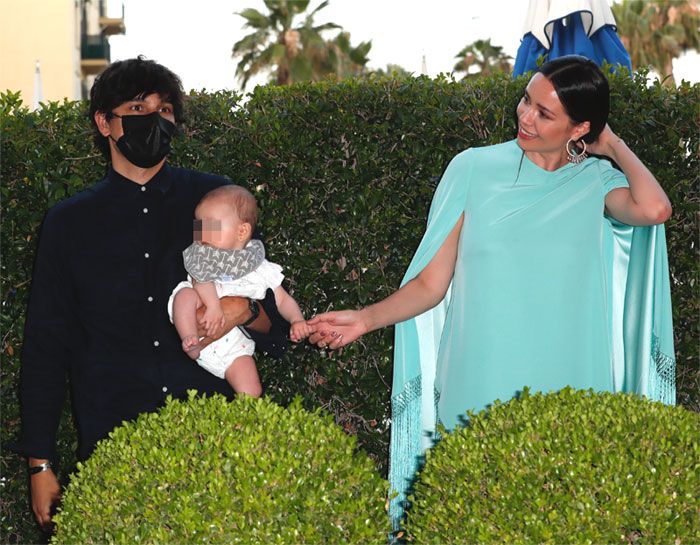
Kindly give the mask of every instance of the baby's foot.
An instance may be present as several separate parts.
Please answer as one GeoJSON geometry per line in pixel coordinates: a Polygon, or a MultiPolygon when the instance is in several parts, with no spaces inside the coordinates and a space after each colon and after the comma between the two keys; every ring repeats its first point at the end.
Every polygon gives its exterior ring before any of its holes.
{"type": "Polygon", "coordinates": [[[199,340],[198,336],[194,335],[190,335],[182,338],[182,346],[183,350],[191,359],[195,360],[199,357],[201,350],[199,344],[199,340]]]}

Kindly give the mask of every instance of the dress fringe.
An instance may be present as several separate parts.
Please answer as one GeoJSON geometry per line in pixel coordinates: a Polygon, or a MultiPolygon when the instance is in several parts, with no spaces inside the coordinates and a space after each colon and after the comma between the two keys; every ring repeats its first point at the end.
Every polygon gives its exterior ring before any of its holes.
{"type": "Polygon", "coordinates": [[[392,409],[389,475],[390,487],[389,513],[394,531],[398,531],[406,505],[407,492],[416,472],[421,449],[421,376],[419,375],[406,383],[402,391],[397,395],[392,397],[392,409]]]}
{"type": "Polygon", "coordinates": [[[652,364],[649,375],[649,381],[648,394],[650,399],[670,405],[674,405],[676,401],[675,369],[676,365],[675,358],[662,352],[659,338],[655,334],[652,337],[652,364]]]}

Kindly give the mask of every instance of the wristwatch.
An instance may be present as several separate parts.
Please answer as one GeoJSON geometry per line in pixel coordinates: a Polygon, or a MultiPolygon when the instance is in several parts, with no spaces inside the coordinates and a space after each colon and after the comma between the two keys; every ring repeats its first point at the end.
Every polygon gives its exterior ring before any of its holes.
{"type": "Polygon", "coordinates": [[[28,471],[30,476],[39,473],[46,471],[51,468],[53,467],[50,461],[49,461],[41,463],[35,466],[29,467],[28,471]]]}
{"type": "Polygon", "coordinates": [[[259,315],[259,307],[257,301],[252,299],[248,298],[248,307],[251,312],[251,317],[245,322],[240,326],[245,327],[249,325],[255,321],[259,315]]]}

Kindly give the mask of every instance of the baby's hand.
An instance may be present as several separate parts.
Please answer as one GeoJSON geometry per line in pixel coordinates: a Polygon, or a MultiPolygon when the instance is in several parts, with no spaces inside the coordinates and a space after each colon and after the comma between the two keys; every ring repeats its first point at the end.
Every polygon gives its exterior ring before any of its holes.
{"type": "Polygon", "coordinates": [[[220,306],[216,307],[212,306],[207,308],[202,317],[201,324],[205,328],[207,336],[214,337],[221,331],[225,324],[225,319],[223,311],[220,306]]]}
{"type": "Polygon", "coordinates": [[[294,342],[298,342],[308,337],[314,330],[311,326],[307,325],[306,321],[302,320],[303,321],[292,322],[290,329],[290,339],[294,342]]]}

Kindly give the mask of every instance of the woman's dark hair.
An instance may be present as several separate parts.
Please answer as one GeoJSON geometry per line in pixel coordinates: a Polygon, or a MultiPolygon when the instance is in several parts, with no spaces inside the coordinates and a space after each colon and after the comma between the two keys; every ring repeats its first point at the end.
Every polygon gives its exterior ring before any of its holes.
{"type": "Polygon", "coordinates": [[[590,132],[583,136],[582,140],[589,144],[596,140],[605,127],[609,114],[610,102],[608,81],[598,66],[592,61],[580,55],[568,55],[554,59],[543,64],[538,71],[546,77],[552,84],[565,110],[571,119],[577,123],[588,121],[590,125],[590,132]]]}
{"type": "Polygon", "coordinates": [[[110,154],[108,139],[101,134],[94,119],[95,113],[100,112],[106,113],[109,119],[112,115],[112,110],[125,102],[138,98],[143,98],[155,92],[172,104],[176,123],[181,123],[184,119],[184,94],[180,78],[170,70],[154,61],[140,57],[116,62],[107,67],[96,79],[90,91],[90,102],[88,115],[93,127],[93,133],[95,144],[109,160],[110,154]]]}

